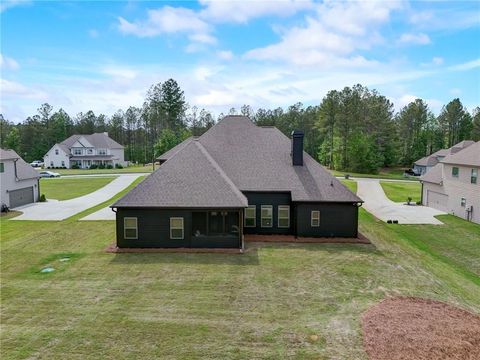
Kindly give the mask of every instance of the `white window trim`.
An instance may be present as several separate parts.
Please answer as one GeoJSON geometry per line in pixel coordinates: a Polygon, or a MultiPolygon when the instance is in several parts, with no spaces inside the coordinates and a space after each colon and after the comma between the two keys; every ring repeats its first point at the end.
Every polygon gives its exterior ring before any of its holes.
{"type": "Polygon", "coordinates": [[[278,211],[277,222],[278,228],[289,228],[290,226],[290,206],[288,205],[279,205],[278,208],[277,213],[278,211]],[[280,210],[287,210],[288,212],[288,217],[280,217],[280,210]],[[283,219],[288,219],[288,225],[286,226],[281,226],[280,224],[280,220],[283,219]]]}
{"type": "Polygon", "coordinates": [[[312,210],[311,213],[311,227],[320,227],[320,211],[318,210],[312,210]],[[314,220],[318,220],[318,225],[314,225],[314,220]],[[314,217],[314,214],[318,214],[318,216],[314,217]]]}
{"type": "Polygon", "coordinates": [[[137,217],[124,217],[124,239],[138,239],[138,221],[137,217]],[[127,237],[126,234],[126,230],[130,230],[131,229],[135,229],[136,231],[136,236],[134,237],[127,237]],[[135,220],[135,227],[127,227],[126,224],[126,220],[135,220]]]}
{"type": "Polygon", "coordinates": [[[244,227],[252,228],[256,227],[256,205],[250,205],[245,209],[244,216],[244,227]],[[246,216],[248,208],[249,209],[253,209],[253,225],[250,225],[250,226],[246,224],[247,216],[246,216]]]}
{"type": "Polygon", "coordinates": [[[261,227],[264,228],[272,228],[273,226],[273,205],[261,205],[261,227]],[[269,212],[271,213],[270,220],[271,225],[269,226],[264,226],[263,223],[263,219],[269,219],[263,217],[263,210],[264,208],[268,208],[272,211],[269,212]]]}
{"type": "Polygon", "coordinates": [[[170,217],[170,239],[179,240],[183,240],[184,238],[184,218],[182,217],[170,217]],[[172,234],[172,230],[177,230],[180,229],[182,230],[182,234],[181,237],[173,237],[172,234]],[[172,220],[181,220],[182,223],[182,227],[172,227],[172,220]]]}
{"type": "Polygon", "coordinates": [[[456,166],[452,167],[452,173],[451,173],[453,178],[459,178],[460,172],[460,168],[458,167],[454,167],[456,166]],[[457,174],[455,175],[454,173],[454,169],[457,169],[457,174]]]}
{"type": "Polygon", "coordinates": [[[478,184],[478,169],[474,168],[472,168],[471,171],[470,183],[473,184],[478,184]],[[472,178],[475,178],[475,182],[471,181],[474,179],[472,178]]]}

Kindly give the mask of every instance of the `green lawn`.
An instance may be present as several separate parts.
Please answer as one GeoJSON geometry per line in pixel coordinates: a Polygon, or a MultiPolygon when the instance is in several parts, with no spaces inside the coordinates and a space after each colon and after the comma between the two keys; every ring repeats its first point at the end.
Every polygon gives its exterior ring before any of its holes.
{"type": "Polygon", "coordinates": [[[357,185],[356,181],[352,180],[341,179],[340,181],[345,185],[354,193],[358,192],[357,191],[357,185]]]}
{"type": "Polygon", "coordinates": [[[74,198],[88,194],[106,185],[115,179],[116,177],[109,176],[111,177],[96,177],[74,178],[53,178],[41,179],[40,188],[41,193],[45,195],[47,199],[66,200],[74,198]]]}
{"type": "Polygon", "coordinates": [[[446,226],[423,225],[419,226],[386,225],[360,208],[360,229],[374,245],[322,244],[272,244],[253,247],[245,255],[209,254],[108,254],[103,251],[115,238],[114,222],[81,222],[76,220],[100,208],[104,204],[61,222],[17,222],[1,217],[1,335],[2,359],[44,358],[109,359],[156,358],[183,359],[247,359],[258,358],[281,359],[367,359],[362,347],[361,315],[368,307],[387,296],[405,295],[431,298],[451,303],[480,313],[480,288],[478,256],[480,227],[448,215],[440,217],[446,226]],[[38,271],[49,264],[58,270],[52,273],[42,274],[38,271]]]}
{"type": "MultiPolygon", "coordinates": [[[[152,164],[147,166],[132,166],[126,167],[122,169],[91,169],[93,170],[87,169],[54,169],[50,171],[61,173],[63,175],[71,175],[94,174],[108,174],[131,173],[148,173],[152,172],[152,164]]],[[[156,169],[159,167],[156,165],[156,169]]]]}
{"type": "Polygon", "coordinates": [[[404,177],[403,172],[404,174],[403,168],[384,168],[379,170],[378,174],[371,174],[357,173],[345,171],[329,170],[334,176],[341,176],[343,177],[346,173],[353,177],[370,178],[390,179],[405,180],[414,181],[418,181],[418,178],[410,177],[404,177]]]}
{"type": "Polygon", "coordinates": [[[417,182],[381,182],[380,183],[387,197],[391,200],[397,202],[407,202],[409,196],[411,197],[413,202],[417,202],[421,200],[421,184],[417,182]]]}

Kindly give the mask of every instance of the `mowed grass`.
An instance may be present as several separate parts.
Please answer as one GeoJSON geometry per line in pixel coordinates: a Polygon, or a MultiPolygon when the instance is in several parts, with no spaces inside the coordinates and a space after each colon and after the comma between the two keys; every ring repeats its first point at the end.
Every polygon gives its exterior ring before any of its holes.
{"type": "Polygon", "coordinates": [[[407,202],[408,198],[411,197],[413,202],[417,202],[421,200],[421,184],[418,182],[387,182],[379,181],[387,197],[391,200],[395,202],[407,202]]]}
{"type": "Polygon", "coordinates": [[[386,297],[400,295],[425,297],[443,301],[480,313],[480,284],[478,280],[478,262],[480,226],[449,216],[442,216],[443,226],[423,225],[419,226],[387,225],[360,208],[360,230],[372,241],[372,245],[330,244],[255,244],[243,255],[219,254],[110,254],[103,251],[115,239],[115,223],[110,221],[82,222],[77,220],[103,205],[61,222],[16,221],[1,217],[1,337],[2,359],[45,358],[107,359],[148,358],[192,359],[249,359],[256,358],[279,359],[366,359],[360,325],[361,315],[368,307],[386,297]],[[38,273],[45,266],[52,266],[58,270],[48,274],[38,273]]]}
{"type": "MultiPolygon", "coordinates": [[[[50,171],[56,172],[62,175],[72,175],[95,174],[110,174],[133,173],[152,173],[152,164],[144,166],[132,166],[126,167],[122,169],[67,169],[54,169],[50,171]]],[[[158,165],[154,168],[157,169],[158,165]]]]}
{"type": "Polygon", "coordinates": [[[41,179],[40,188],[40,192],[45,195],[47,199],[66,200],[85,195],[97,190],[113,181],[117,177],[86,177],[82,178],[53,178],[41,179]]]}
{"type": "Polygon", "coordinates": [[[358,192],[357,191],[357,185],[356,181],[352,180],[341,179],[340,181],[345,185],[354,193],[358,192]]]}
{"type": "Polygon", "coordinates": [[[345,171],[329,170],[334,176],[340,176],[342,177],[348,174],[353,177],[368,178],[392,179],[401,180],[414,181],[418,181],[418,178],[412,177],[404,177],[404,168],[399,168],[393,167],[395,168],[383,168],[379,170],[377,174],[373,174],[357,173],[345,171]]]}

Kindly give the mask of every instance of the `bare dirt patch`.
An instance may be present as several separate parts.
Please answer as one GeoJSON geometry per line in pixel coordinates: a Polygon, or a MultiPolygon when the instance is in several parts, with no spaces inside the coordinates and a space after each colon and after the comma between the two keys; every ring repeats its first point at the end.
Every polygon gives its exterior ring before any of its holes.
{"type": "Polygon", "coordinates": [[[405,360],[440,359],[480,359],[480,316],[445,303],[425,299],[401,297],[387,299],[373,306],[365,312],[362,318],[362,325],[364,336],[364,347],[370,359],[375,360],[390,360],[401,359],[405,360]]]}

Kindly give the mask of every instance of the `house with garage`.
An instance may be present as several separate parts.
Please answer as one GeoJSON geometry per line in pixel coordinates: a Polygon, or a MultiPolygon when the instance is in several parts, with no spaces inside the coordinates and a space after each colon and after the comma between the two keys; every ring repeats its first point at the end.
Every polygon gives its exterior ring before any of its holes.
{"type": "Polygon", "coordinates": [[[93,166],[110,166],[114,167],[118,165],[126,166],[127,162],[124,159],[124,147],[109,137],[107,132],[97,133],[87,135],[73,135],[61,142],[54,145],[47,153],[44,157],[44,166],[48,168],[68,168],[77,167],[83,169],[87,169],[93,166]]]}
{"type": "Polygon", "coordinates": [[[0,149],[0,189],[1,195],[0,200],[2,205],[4,204],[10,208],[14,208],[38,201],[40,188],[39,179],[39,173],[31,165],[27,163],[13,150],[0,149]]]}
{"type": "Polygon", "coordinates": [[[125,248],[243,248],[244,234],[289,235],[300,237],[358,237],[358,209],[363,201],[353,193],[303,150],[303,131],[294,131],[290,139],[274,127],[258,127],[245,116],[227,116],[201,136],[189,138],[158,158],[161,164],[157,170],[111,206],[116,213],[117,247],[125,248]]]}
{"type": "Polygon", "coordinates": [[[422,203],[427,206],[458,216],[473,222],[480,223],[480,181],[478,177],[480,172],[480,142],[474,142],[473,144],[457,152],[446,156],[428,172],[420,178],[422,183],[422,203]]]}
{"type": "Polygon", "coordinates": [[[441,149],[432,154],[422,158],[422,159],[416,161],[413,165],[413,170],[415,174],[419,175],[423,175],[440,162],[444,158],[448,155],[454,154],[471,145],[474,144],[474,141],[468,140],[464,140],[455,145],[448,149],[441,149]]]}

